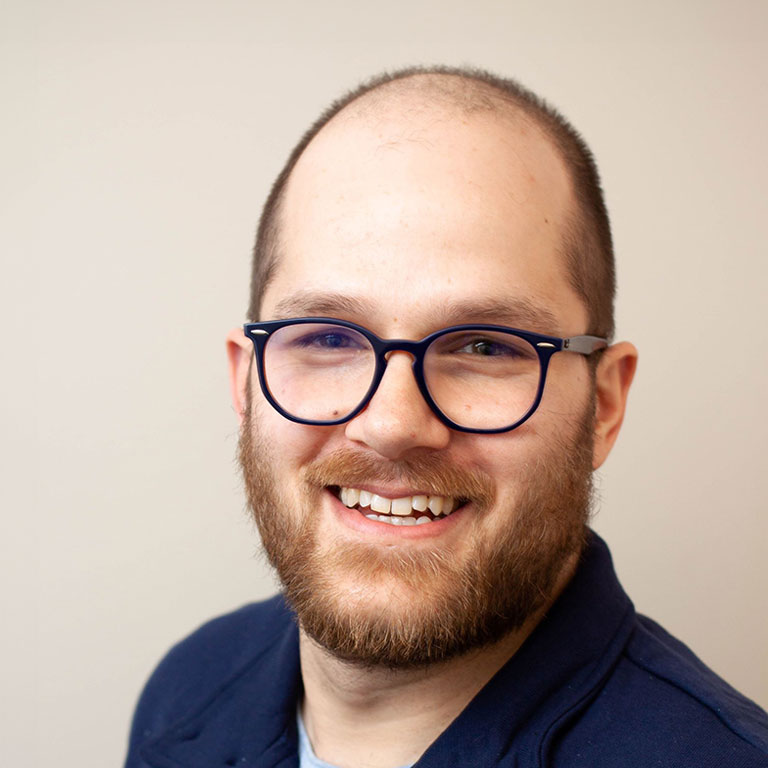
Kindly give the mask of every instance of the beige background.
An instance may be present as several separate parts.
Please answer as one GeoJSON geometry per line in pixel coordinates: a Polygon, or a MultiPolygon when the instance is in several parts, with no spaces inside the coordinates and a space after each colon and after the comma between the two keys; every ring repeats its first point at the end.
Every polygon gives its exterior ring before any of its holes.
{"type": "Polygon", "coordinates": [[[601,475],[598,529],[612,545],[620,576],[637,605],[684,639],[707,663],[764,706],[768,705],[766,406],[766,156],[768,4],[762,1],[514,2],[439,0],[346,4],[341,2],[8,0],[0,8],[2,315],[2,590],[0,763],[92,768],[120,764],[131,711],[143,681],[168,646],[205,619],[273,591],[246,517],[235,463],[236,427],[228,401],[223,350],[224,333],[244,317],[250,245],[260,205],[290,147],[325,104],[364,75],[409,63],[474,63],[520,79],[549,98],[580,128],[598,157],[612,214],[619,261],[619,336],[637,342],[642,359],[623,436],[601,475]]]}

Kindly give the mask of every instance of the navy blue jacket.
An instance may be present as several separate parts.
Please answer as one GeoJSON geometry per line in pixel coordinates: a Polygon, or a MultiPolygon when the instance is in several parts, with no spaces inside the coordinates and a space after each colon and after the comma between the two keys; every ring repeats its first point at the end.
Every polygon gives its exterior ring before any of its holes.
{"type": "MultiPolygon", "coordinates": [[[[707,669],[689,649],[650,620],[637,614],[617,580],[606,545],[594,534],[574,578],[526,642],[417,761],[418,768],[502,766],[506,768],[560,767],[577,768],[755,768],[768,766],[768,715],[707,669]]],[[[224,768],[298,768],[296,710],[301,684],[295,618],[279,596],[211,621],[170,651],[148,682],[135,714],[126,768],[224,768]]]]}

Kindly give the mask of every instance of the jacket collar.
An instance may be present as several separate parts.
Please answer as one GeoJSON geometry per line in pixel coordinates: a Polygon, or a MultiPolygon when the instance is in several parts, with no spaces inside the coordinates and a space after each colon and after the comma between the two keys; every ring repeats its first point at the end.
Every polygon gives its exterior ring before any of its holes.
{"type": "Polygon", "coordinates": [[[618,582],[607,546],[592,532],[574,577],[543,619],[512,658],[507,662],[451,725],[430,747],[417,763],[419,768],[435,768],[444,764],[463,765],[536,766],[548,764],[547,755],[560,728],[587,705],[615,664],[633,629],[634,608],[618,582]]]}
{"type": "MultiPolygon", "coordinates": [[[[575,576],[529,638],[417,762],[418,768],[442,768],[446,765],[536,766],[546,762],[546,756],[560,726],[588,704],[615,663],[632,630],[635,609],[617,581],[606,545],[595,533],[591,535],[575,576]]],[[[171,729],[145,749],[142,756],[155,768],[253,768],[297,768],[296,704],[301,691],[297,628],[290,621],[274,641],[223,687],[194,715],[171,729]]]]}

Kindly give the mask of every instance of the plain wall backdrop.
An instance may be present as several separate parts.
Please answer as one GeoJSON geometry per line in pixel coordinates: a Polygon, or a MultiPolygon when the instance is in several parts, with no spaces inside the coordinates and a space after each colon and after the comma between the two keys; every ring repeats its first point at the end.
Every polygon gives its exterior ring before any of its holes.
{"type": "Polygon", "coordinates": [[[170,645],[209,617],[271,593],[275,588],[246,515],[235,455],[237,434],[225,374],[224,335],[245,318],[250,246],[261,204],[289,149],[326,104],[348,87],[383,69],[418,63],[474,64],[519,79],[558,106],[582,132],[597,156],[612,216],[619,269],[618,336],[636,342],[641,359],[622,436],[600,476],[597,528],[611,545],[620,578],[637,605],[690,645],[710,666],[765,707],[768,703],[766,391],[766,156],[768,4],[759,0],[479,2],[392,0],[384,3],[139,0],[8,0],[0,8],[0,201],[2,360],[2,590],[0,763],[90,768],[121,764],[132,709],[143,682],[170,645]]]}

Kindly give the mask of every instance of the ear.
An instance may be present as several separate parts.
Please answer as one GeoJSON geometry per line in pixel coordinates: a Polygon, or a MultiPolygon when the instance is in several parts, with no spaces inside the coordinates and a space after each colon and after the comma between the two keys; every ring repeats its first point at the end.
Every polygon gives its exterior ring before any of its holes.
{"type": "Polygon", "coordinates": [[[603,352],[596,373],[596,413],[593,456],[593,469],[599,468],[604,462],[609,454],[618,435],[624,416],[629,390],[636,369],[638,357],[637,349],[630,342],[620,342],[609,347],[603,352]]]}
{"type": "Polygon", "coordinates": [[[226,343],[231,398],[240,426],[243,422],[246,405],[246,392],[249,385],[249,374],[253,352],[253,344],[244,334],[242,328],[236,327],[227,334],[226,343]]]}

